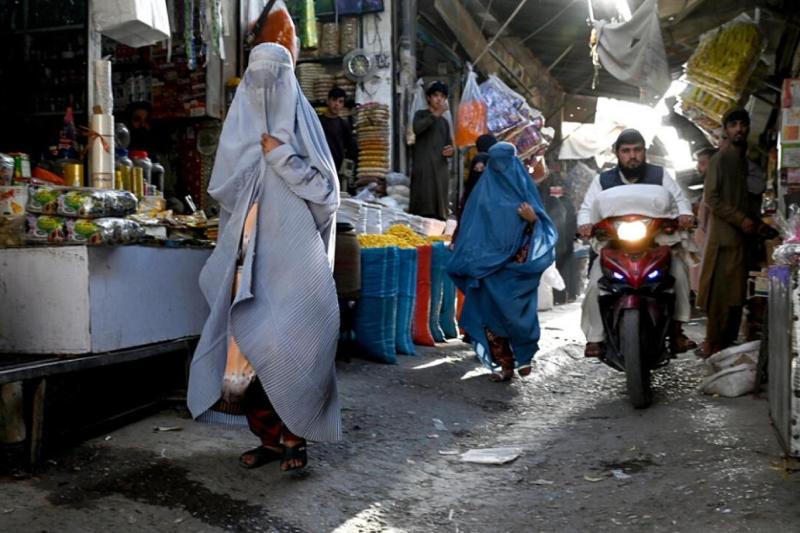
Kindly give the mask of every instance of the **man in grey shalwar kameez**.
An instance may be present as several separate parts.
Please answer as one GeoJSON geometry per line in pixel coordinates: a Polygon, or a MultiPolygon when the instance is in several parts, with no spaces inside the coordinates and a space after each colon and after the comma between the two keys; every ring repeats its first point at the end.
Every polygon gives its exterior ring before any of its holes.
{"type": "Polygon", "coordinates": [[[442,220],[446,220],[448,215],[449,189],[449,171],[447,158],[454,156],[449,122],[443,116],[447,109],[448,88],[443,82],[432,82],[426,92],[429,109],[416,111],[413,122],[413,127],[416,138],[414,149],[414,159],[410,190],[410,201],[409,212],[416,215],[442,220]]]}
{"type": "Polygon", "coordinates": [[[305,439],[334,442],[342,437],[334,366],[339,323],[338,304],[331,266],[335,214],[339,203],[337,174],[325,137],[314,111],[301,92],[288,50],[277,44],[260,44],[252,50],[246,70],[224,124],[208,193],[221,204],[220,235],[217,246],[201,274],[200,284],[211,310],[191,365],[188,405],[193,417],[205,421],[248,424],[262,440],[262,446],[241,456],[242,466],[255,467],[279,459],[283,470],[306,466],[305,439]],[[234,353],[246,359],[238,390],[230,390],[228,372],[234,353]]]}

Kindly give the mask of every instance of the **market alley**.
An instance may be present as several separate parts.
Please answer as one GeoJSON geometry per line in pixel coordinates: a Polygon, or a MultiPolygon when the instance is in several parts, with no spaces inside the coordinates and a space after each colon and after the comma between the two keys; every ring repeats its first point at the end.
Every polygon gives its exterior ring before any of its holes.
{"type": "Polygon", "coordinates": [[[379,365],[356,358],[338,365],[345,433],[342,444],[310,445],[310,468],[298,475],[280,474],[275,464],[250,472],[237,466],[239,452],[254,443],[248,429],[191,422],[183,409],[170,409],[55,455],[32,474],[0,477],[0,531],[182,531],[435,532],[618,531],[792,531],[800,518],[795,504],[800,480],[783,458],[769,421],[766,401],[747,396],[734,400],[701,396],[696,390],[704,371],[695,357],[686,355],[656,375],[656,403],[648,410],[634,411],[626,401],[623,375],[582,357],[582,340],[577,330],[578,308],[573,304],[543,314],[543,347],[529,379],[494,385],[463,342],[420,351],[418,357],[402,357],[396,366],[379,365]],[[489,447],[519,447],[521,458],[502,466],[462,463],[457,453],[489,447]]]}

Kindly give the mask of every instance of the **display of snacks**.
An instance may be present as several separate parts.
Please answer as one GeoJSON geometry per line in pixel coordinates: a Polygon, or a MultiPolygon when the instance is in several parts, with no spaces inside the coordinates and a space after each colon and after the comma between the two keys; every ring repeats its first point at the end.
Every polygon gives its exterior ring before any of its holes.
{"type": "Polygon", "coordinates": [[[322,74],[315,79],[314,90],[315,100],[320,101],[326,101],[329,91],[335,86],[334,75],[322,74]]]}
{"type": "Polygon", "coordinates": [[[332,22],[327,22],[322,24],[322,32],[319,44],[319,57],[335,57],[340,55],[340,31],[339,24],[332,22]]]}
{"type": "Polygon", "coordinates": [[[360,19],[356,17],[344,17],[340,20],[339,29],[339,38],[340,42],[339,51],[340,55],[345,55],[359,47],[360,23],[360,19]]]}
{"type": "Polygon", "coordinates": [[[389,152],[390,136],[389,128],[390,112],[388,106],[375,103],[371,103],[359,106],[355,123],[359,153],[356,186],[362,187],[382,180],[390,170],[389,152]]]}
{"type": "Polygon", "coordinates": [[[325,70],[322,64],[314,63],[304,63],[297,66],[297,79],[306,98],[313,101],[316,98],[315,87],[316,82],[319,77],[325,74],[325,70]]]}
{"type": "Polygon", "coordinates": [[[82,218],[124,217],[137,212],[137,199],[133,194],[127,191],[80,188],[59,187],[44,185],[32,185],[29,190],[27,208],[29,213],[82,218]]]}
{"type": "Polygon", "coordinates": [[[746,15],[741,15],[732,21],[703,35],[697,48],[688,61],[685,68],[687,78],[694,84],[719,97],[734,100],[738,100],[744,90],[765,46],[765,40],[757,25],[746,15]]]}
{"type": "Polygon", "coordinates": [[[29,243],[42,243],[59,244],[64,242],[66,231],[66,220],[61,217],[45,215],[29,215],[26,220],[25,241],[29,243]]]}

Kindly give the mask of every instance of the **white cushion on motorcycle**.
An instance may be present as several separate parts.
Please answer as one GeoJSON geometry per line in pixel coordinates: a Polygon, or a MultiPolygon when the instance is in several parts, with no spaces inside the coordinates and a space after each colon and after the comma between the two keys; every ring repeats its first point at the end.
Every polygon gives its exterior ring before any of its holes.
{"type": "Polygon", "coordinates": [[[606,218],[630,215],[639,215],[651,218],[676,218],[679,213],[673,197],[667,189],[657,185],[631,184],[614,187],[601,192],[594,203],[592,213],[592,222],[596,223],[606,218]]]}

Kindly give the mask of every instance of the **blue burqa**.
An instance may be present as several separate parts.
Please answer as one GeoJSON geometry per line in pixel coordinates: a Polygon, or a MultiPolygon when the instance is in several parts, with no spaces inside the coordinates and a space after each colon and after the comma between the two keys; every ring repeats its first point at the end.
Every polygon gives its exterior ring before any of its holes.
{"type": "Polygon", "coordinates": [[[535,184],[516,155],[516,148],[508,143],[499,143],[490,149],[488,165],[466,204],[462,217],[458,240],[448,267],[448,273],[465,296],[460,323],[473,339],[478,357],[490,370],[498,367],[491,357],[485,330],[489,329],[495,335],[508,338],[518,367],[529,365],[538,349],[540,334],[538,315],[538,288],[541,275],[554,262],[557,231],[545,211],[535,184]],[[518,215],[518,207],[524,202],[530,203],[538,216],[532,234],[526,233],[529,224],[518,215]],[[515,255],[530,240],[527,260],[521,263],[515,262],[515,255]]]}

